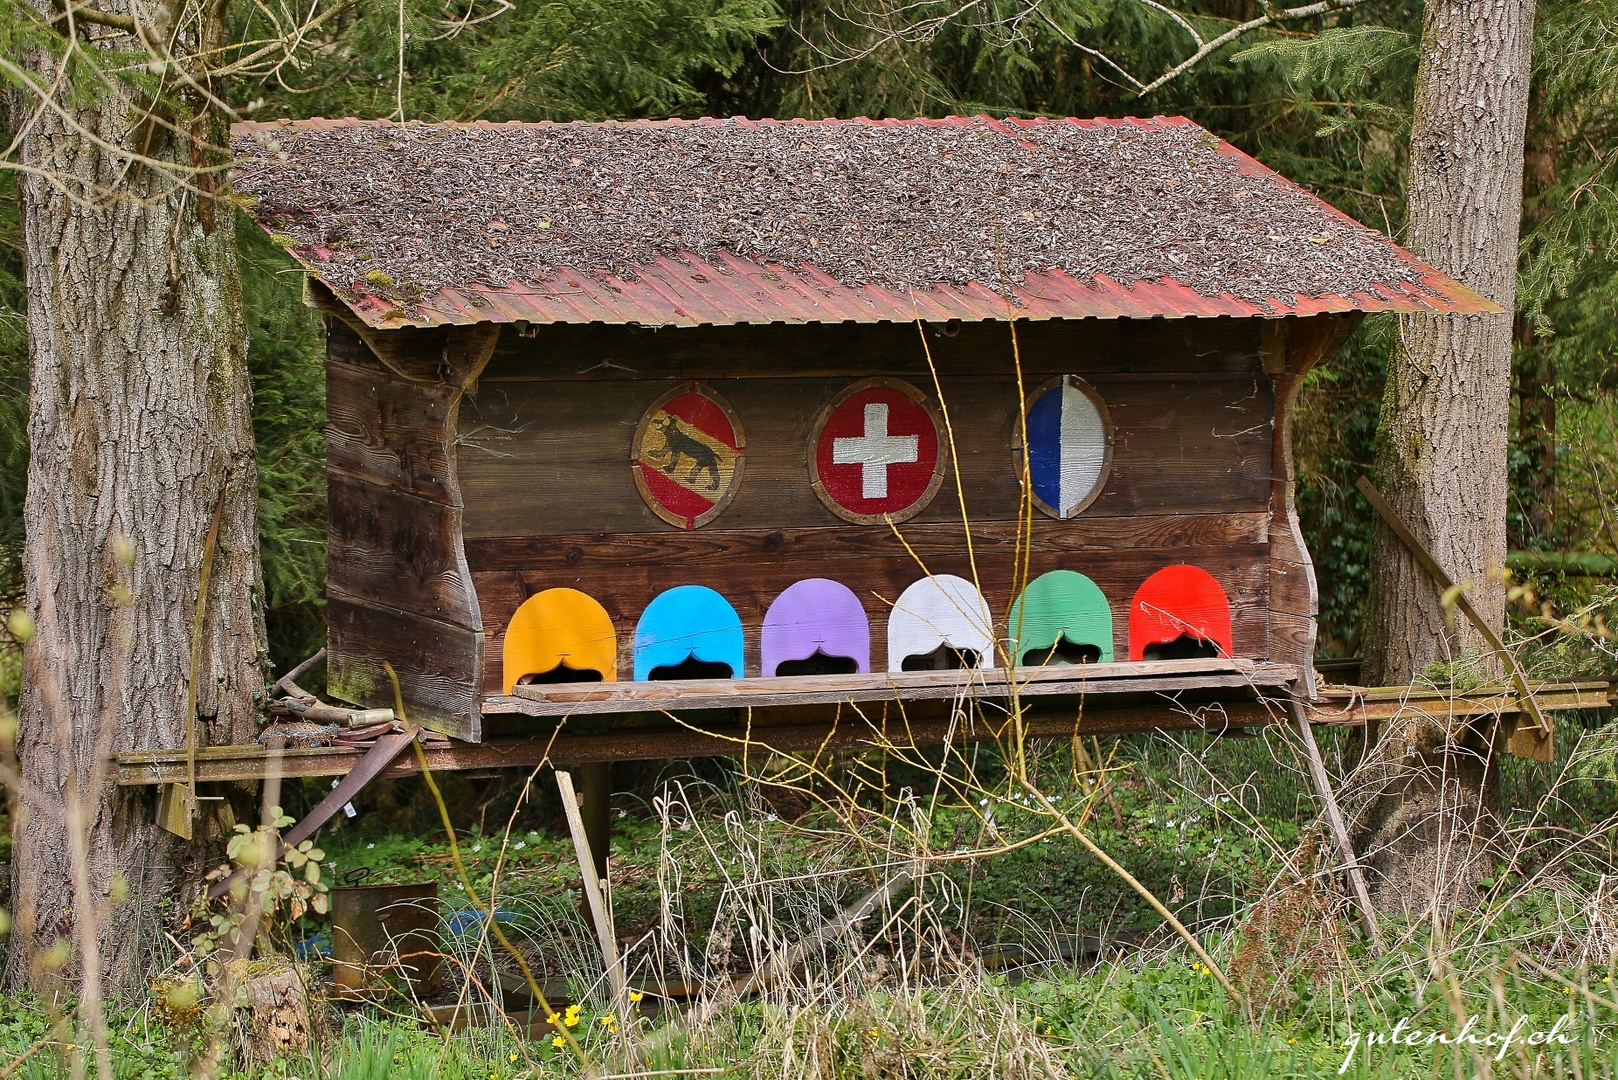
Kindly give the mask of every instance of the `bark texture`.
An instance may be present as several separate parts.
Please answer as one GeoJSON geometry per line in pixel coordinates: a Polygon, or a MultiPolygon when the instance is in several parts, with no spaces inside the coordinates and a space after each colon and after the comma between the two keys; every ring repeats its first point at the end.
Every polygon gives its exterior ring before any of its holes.
{"type": "MultiPolygon", "coordinates": [[[[1507,460],[1513,316],[1534,7],[1529,0],[1440,0],[1427,6],[1412,136],[1408,245],[1414,254],[1502,306],[1503,314],[1474,316],[1402,315],[1381,414],[1375,470],[1384,493],[1455,582],[1471,582],[1473,604],[1498,628],[1504,620],[1504,592],[1495,578],[1506,556],[1507,460]]],[[[1378,526],[1373,554],[1373,588],[1366,660],[1374,682],[1405,683],[1430,664],[1481,648],[1463,619],[1449,629],[1435,587],[1390,530],[1378,526]]]]}
{"type": "MultiPolygon", "coordinates": [[[[1472,603],[1499,630],[1504,620],[1504,591],[1497,574],[1505,559],[1512,334],[1534,7],[1531,0],[1435,0],[1426,10],[1412,137],[1408,245],[1416,255],[1502,306],[1503,314],[1478,316],[1402,316],[1381,413],[1375,472],[1389,500],[1456,583],[1470,583],[1472,603]]],[[[1371,770],[1376,782],[1360,825],[1379,907],[1424,909],[1435,900],[1442,908],[1466,902],[1489,831],[1489,750],[1464,728],[1444,730],[1418,720],[1391,729],[1371,770]]],[[[1373,550],[1373,583],[1365,660],[1373,684],[1409,683],[1431,664],[1482,654],[1484,647],[1462,617],[1449,626],[1436,588],[1394,534],[1379,523],[1373,550]]]]}
{"type": "MultiPolygon", "coordinates": [[[[41,959],[59,939],[73,946],[62,977],[115,987],[139,986],[145,955],[170,916],[190,899],[179,877],[187,858],[182,841],[155,826],[152,789],[115,789],[105,757],[115,751],[186,746],[193,629],[206,536],[221,497],[223,510],[209,583],[196,692],[197,745],[251,739],[264,689],[254,449],[231,204],[218,201],[223,181],[189,170],[220,163],[226,127],[195,95],[170,87],[167,100],[182,103],[176,131],[140,122],[144,109],[127,84],[108,81],[92,107],[61,100],[67,118],[42,110],[22,141],[20,194],[27,270],[31,384],[25,554],[26,603],[37,630],[25,649],[18,749],[24,788],[14,847],[15,938],[4,982],[13,989],[47,980],[41,959]],[[134,147],[172,167],[141,166],[124,152],[134,147]]],[[[137,49],[135,38],[107,28],[80,26],[108,54],[137,49]]],[[[200,52],[209,40],[180,42],[200,52]]],[[[128,13],[120,2],[101,9],[128,13]]]]}

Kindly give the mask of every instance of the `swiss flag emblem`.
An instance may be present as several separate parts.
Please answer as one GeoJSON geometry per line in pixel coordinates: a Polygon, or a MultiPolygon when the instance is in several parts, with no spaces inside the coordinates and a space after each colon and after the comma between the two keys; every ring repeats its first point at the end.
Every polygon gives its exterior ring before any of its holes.
{"type": "Polygon", "coordinates": [[[866,380],[844,389],[825,411],[811,449],[815,489],[824,504],[838,516],[861,523],[906,519],[924,509],[942,481],[941,428],[925,395],[909,384],[892,380],[866,380]]]}

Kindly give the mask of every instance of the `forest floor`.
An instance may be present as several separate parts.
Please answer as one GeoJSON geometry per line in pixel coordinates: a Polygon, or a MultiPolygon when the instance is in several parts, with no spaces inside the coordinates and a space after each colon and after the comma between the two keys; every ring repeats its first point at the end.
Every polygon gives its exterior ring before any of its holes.
{"type": "MultiPolygon", "coordinates": [[[[619,771],[610,873],[615,924],[635,1002],[627,1014],[612,1003],[594,935],[580,913],[580,877],[552,776],[440,777],[457,834],[454,852],[420,781],[379,784],[320,838],[327,881],[438,883],[447,985],[426,1001],[398,992],[358,1006],[328,996],[330,923],[315,916],[273,925],[276,952],[302,958],[316,998],[316,1044],[270,1065],[218,1067],[218,1076],[430,1077],[505,1080],[544,1076],[676,1075],[874,1077],[1055,1076],[1276,1077],[1340,1075],[1371,1077],[1491,1075],[1606,1077],[1618,1075],[1617,910],[1609,875],[1618,784],[1569,761],[1595,746],[1575,717],[1561,719],[1558,763],[1505,761],[1500,784],[1513,846],[1480,904],[1450,925],[1388,922],[1389,948],[1375,954],[1330,878],[1311,869],[1323,850],[1312,797],[1285,732],[1250,738],[1149,735],[1090,745],[1107,769],[1080,775],[1066,746],[1044,747],[1028,766],[1041,792],[1085,821],[1085,832],[1173,910],[1251,1003],[1248,1013],[1126,883],[1049,824],[989,749],[973,765],[976,787],[953,786],[923,765],[847,757],[816,787],[775,789],[718,764],[666,763],[619,771]],[[882,895],[860,926],[816,949],[759,994],[725,997],[740,979],[891,880],[921,843],[935,856],[919,879],[882,895]],[[1478,1043],[1365,1046],[1367,1037],[1396,1030],[1472,1032],[1478,1043]],[[832,783],[856,794],[853,814],[816,805],[832,783]],[[490,934],[467,890],[492,903],[509,950],[490,934]],[[441,1028],[456,999],[473,1020],[441,1028]],[[518,954],[547,1001],[534,1003],[518,954]],[[1485,1043],[1516,1028],[1523,1043],[1485,1043]]],[[[195,1076],[210,1039],[203,1010],[175,1008],[173,990],[190,979],[180,954],[150,994],[115,1005],[110,1060],[116,1078],[195,1076]]],[[[62,1003],[0,1001],[0,1075],[40,1079],[85,1075],[81,1037],[50,1027],[62,1003]],[[6,1063],[42,1038],[46,1044],[13,1072],[6,1063]]],[[[1334,776],[1358,749],[1353,732],[1333,731],[1324,742],[1334,776]]],[[[325,786],[312,781],[288,794],[293,816],[325,786]]]]}

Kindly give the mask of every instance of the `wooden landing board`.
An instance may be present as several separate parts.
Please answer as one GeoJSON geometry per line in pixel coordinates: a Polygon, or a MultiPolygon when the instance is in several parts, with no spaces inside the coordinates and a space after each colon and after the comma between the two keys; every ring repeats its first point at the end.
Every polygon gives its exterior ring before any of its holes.
{"type": "MultiPolygon", "coordinates": [[[[508,767],[532,768],[544,762],[565,768],[591,762],[811,752],[821,749],[930,746],[947,740],[984,741],[1006,734],[1005,716],[978,717],[965,725],[940,717],[889,722],[886,732],[846,709],[847,715],[833,722],[748,725],[734,722],[698,725],[668,724],[611,731],[569,732],[565,720],[534,736],[492,738],[480,744],[458,744],[424,750],[433,771],[469,771],[508,767]]],[[[1151,730],[1221,730],[1280,722],[1285,715],[1254,700],[1184,707],[1169,704],[1078,712],[1070,708],[1047,713],[1031,707],[1023,725],[1028,738],[1068,738],[1080,730],[1086,735],[1109,736],[1151,730]]],[[[200,749],[196,764],[198,782],[260,780],[273,768],[282,777],[341,776],[353,769],[365,750],[330,747],[282,751],[278,756],[254,745],[200,749]]],[[[184,750],[125,754],[117,756],[117,783],[123,787],[185,781],[188,765],[184,750]]],[[[420,772],[415,756],[407,754],[379,775],[392,780],[420,772]]]]}
{"type": "MultiPolygon", "coordinates": [[[[885,733],[847,709],[834,722],[677,724],[572,732],[565,718],[530,735],[495,738],[481,744],[454,744],[424,749],[430,768],[436,771],[464,771],[508,767],[532,768],[543,762],[563,766],[608,760],[653,760],[680,757],[809,752],[819,749],[934,745],[948,738],[985,741],[1005,734],[1004,713],[990,705],[964,727],[940,716],[889,722],[885,733]]],[[[1166,700],[1153,704],[1106,708],[1107,695],[1088,699],[1082,714],[1057,699],[1035,695],[1025,704],[1025,732],[1029,738],[1066,738],[1076,733],[1106,736],[1153,730],[1210,732],[1286,721],[1274,698],[1186,704],[1166,700]]],[[[1519,710],[1513,695],[1495,692],[1452,695],[1434,690],[1327,687],[1306,709],[1314,725],[1356,726],[1413,711],[1459,719],[1515,715],[1519,710]]],[[[195,762],[198,782],[260,780],[272,771],[284,777],[346,775],[367,750],[329,747],[272,751],[254,745],[199,748],[195,762]]],[[[121,787],[186,781],[188,766],[185,749],[117,754],[116,779],[121,787]]],[[[1610,683],[1534,684],[1534,695],[1543,711],[1590,710],[1618,704],[1618,693],[1610,683]]],[[[391,779],[417,774],[419,766],[413,753],[399,758],[380,776],[391,779]]],[[[1181,661],[1180,665],[1209,664],[1205,661],[1181,661]]],[[[906,675],[957,675],[945,672],[906,675]]]]}
{"type": "Polygon", "coordinates": [[[1006,699],[1014,686],[1020,697],[1167,692],[1201,689],[1248,688],[1279,693],[1299,677],[1295,666],[1236,659],[1168,661],[1082,665],[1056,665],[1040,668],[953,670],[715,680],[578,684],[517,685],[510,696],[488,698],[483,705],[485,715],[515,713],[538,717],[598,714],[850,704],[895,700],[1006,699]]]}

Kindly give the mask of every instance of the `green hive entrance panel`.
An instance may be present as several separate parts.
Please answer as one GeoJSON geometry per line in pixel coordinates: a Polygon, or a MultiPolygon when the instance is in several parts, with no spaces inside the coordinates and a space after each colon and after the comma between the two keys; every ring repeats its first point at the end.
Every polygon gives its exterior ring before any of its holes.
{"type": "Polygon", "coordinates": [[[1015,642],[1014,653],[1020,666],[1068,662],[1061,649],[1052,653],[1060,645],[1093,647],[1098,654],[1097,662],[1113,663],[1113,621],[1109,602],[1100,588],[1087,576],[1070,570],[1057,570],[1042,575],[1029,584],[1012,608],[1008,623],[1008,633],[1015,642]]]}

